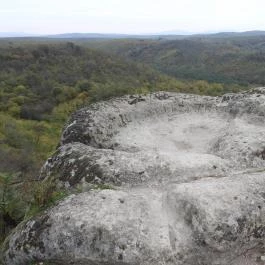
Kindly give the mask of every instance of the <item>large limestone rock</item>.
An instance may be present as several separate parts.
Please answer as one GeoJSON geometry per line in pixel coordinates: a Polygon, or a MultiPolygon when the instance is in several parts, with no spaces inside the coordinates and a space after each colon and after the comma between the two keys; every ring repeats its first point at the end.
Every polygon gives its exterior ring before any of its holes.
{"type": "Polygon", "coordinates": [[[20,225],[5,243],[4,263],[8,265],[21,265],[45,261],[51,264],[124,265],[248,265],[265,264],[265,202],[265,89],[259,88],[243,93],[226,95],[222,97],[208,97],[171,93],[158,93],[147,96],[135,97],[124,97],[94,104],[73,114],[62,135],[60,146],[54,155],[49,159],[41,170],[40,180],[52,179],[59,187],[73,191],[77,189],[82,193],[75,195],[71,195],[44,213],[20,225]]]}

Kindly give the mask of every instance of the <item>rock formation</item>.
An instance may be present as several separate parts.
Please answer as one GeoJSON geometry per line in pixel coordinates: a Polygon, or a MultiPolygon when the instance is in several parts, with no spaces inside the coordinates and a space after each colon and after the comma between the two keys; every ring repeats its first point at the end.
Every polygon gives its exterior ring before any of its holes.
{"type": "Polygon", "coordinates": [[[127,96],[91,105],[74,113],[63,131],[59,148],[43,167],[40,174],[40,180],[52,179],[58,187],[62,187],[70,191],[78,189],[80,193],[71,195],[43,213],[20,225],[8,239],[5,246],[4,261],[6,265],[22,265],[44,261],[51,264],[124,265],[249,265],[261,264],[265,258],[264,242],[265,238],[265,88],[258,88],[242,93],[225,95],[221,97],[212,97],[162,92],[140,97],[127,96]]]}

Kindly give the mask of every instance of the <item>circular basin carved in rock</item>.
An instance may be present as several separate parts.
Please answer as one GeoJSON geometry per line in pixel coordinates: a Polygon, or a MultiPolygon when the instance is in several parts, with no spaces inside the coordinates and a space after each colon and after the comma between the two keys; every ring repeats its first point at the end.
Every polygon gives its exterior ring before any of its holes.
{"type": "Polygon", "coordinates": [[[151,265],[155,264],[180,265],[228,265],[261,264],[264,254],[265,218],[265,124],[265,89],[259,88],[244,93],[223,95],[223,97],[211,97],[161,92],[146,96],[124,97],[94,104],[74,113],[64,129],[58,151],[44,164],[39,178],[44,181],[52,178],[58,186],[71,191],[77,189],[82,190],[80,194],[71,195],[41,215],[33,218],[16,229],[6,242],[4,258],[6,264],[27,264],[34,261],[56,264],[89,264],[151,265]]]}

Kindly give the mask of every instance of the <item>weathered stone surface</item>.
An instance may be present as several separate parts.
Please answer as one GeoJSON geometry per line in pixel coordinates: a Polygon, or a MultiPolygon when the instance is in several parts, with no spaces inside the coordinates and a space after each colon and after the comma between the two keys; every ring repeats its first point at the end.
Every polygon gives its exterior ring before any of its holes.
{"type": "Polygon", "coordinates": [[[72,195],[44,213],[19,226],[6,243],[5,264],[28,264],[33,261],[48,261],[54,264],[83,264],[94,265],[98,264],[185,265],[249,265],[262,264],[264,256],[265,216],[265,89],[259,88],[244,93],[223,95],[223,97],[207,97],[163,92],[141,97],[125,97],[95,104],[73,114],[62,135],[61,144],[53,157],[48,160],[42,169],[40,179],[53,178],[57,185],[70,189],[79,188],[84,193],[72,195]],[[109,184],[112,190],[93,190],[94,184],[109,184]]]}

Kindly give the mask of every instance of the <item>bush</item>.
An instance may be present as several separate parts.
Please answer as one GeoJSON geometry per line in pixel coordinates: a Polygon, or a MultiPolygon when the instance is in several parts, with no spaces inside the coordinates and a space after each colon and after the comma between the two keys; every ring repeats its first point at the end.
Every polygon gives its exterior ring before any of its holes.
{"type": "Polygon", "coordinates": [[[20,118],[25,119],[35,120],[40,121],[45,119],[45,116],[46,114],[51,112],[54,106],[54,104],[45,100],[41,102],[37,102],[34,104],[26,104],[22,105],[20,113],[20,118]]]}
{"type": "Polygon", "coordinates": [[[50,207],[56,203],[57,201],[62,199],[68,195],[68,191],[61,189],[57,189],[56,185],[53,179],[51,177],[49,180],[45,180],[41,182],[36,182],[34,186],[33,187],[33,199],[30,205],[29,211],[26,213],[25,218],[27,219],[35,215],[49,207],[50,207]]]}
{"type": "Polygon", "coordinates": [[[22,187],[23,189],[22,183],[18,180],[16,175],[0,173],[0,199],[1,197],[0,206],[0,243],[13,227],[15,227],[18,223],[22,221],[27,210],[28,202],[24,200],[23,195],[22,187]]]}

